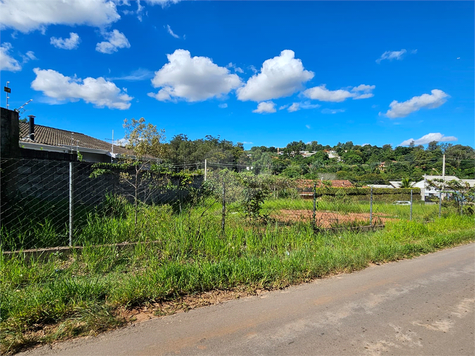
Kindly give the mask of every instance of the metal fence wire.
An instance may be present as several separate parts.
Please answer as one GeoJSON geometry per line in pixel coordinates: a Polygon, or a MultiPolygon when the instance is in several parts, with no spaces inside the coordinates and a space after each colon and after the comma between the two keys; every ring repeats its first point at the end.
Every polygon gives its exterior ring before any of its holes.
{"type": "MultiPolygon", "coordinates": [[[[239,227],[247,226],[260,228],[271,225],[275,228],[285,229],[294,226],[312,227],[317,231],[378,225],[396,219],[407,219],[429,220],[440,215],[438,204],[426,206],[407,189],[402,193],[382,191],[364,186],[335,186],[335,181],[295,179],[265,173],[265,167],[250,167],[242,165],[204,162],[185,165],[170,166],[164,171],[150,169],[150,165],[132,165],[125,170],[91,163],[25,159],[4,159],[0,161],[1,185],[1,207],[0,214],[1,250],[6,251],[63,246],[75,246],[91,244],[129,242],[155,238],[146,234],[160,225],[164,231],[176,228],[176,221],[188,224],[186,229],[216,229],[218,236],[239,227]],[[394,201],[411,201],[415,204],[404,205],[394,204],[394,201]]],[[[445,208],[441,205],[441,213],[445,208]]]]}

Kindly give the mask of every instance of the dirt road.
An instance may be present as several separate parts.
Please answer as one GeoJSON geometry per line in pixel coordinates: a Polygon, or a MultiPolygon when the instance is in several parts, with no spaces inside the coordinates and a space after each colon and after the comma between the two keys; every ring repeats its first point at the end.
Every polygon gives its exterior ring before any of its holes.
{"type": "Polygon", "coordinates": [[[341,275],[288,289],[228,302],[218,305],[140,323],[135,326],[104,334],[96,338],[82,339],[37,349],[26,353],[30,355],[217,355],[475,355],[475,318],[474,314],[475,294],[475,243],[409,260],[372,267],[357,273],[341,275]]]}

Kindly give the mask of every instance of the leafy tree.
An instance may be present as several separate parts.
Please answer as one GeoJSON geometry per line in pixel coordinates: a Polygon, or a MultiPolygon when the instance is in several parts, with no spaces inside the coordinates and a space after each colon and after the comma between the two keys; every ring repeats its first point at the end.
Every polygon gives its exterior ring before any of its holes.
{"type": "Polygon", "coordinates": [[[138,120],[132,119],[129,121],[125,118],[123,127],[125,128],[125,139],[127,143],[125,147],[133,151],[138,160],[142,160],[146,158],[159,158],[164,152],[164,147],[162,143],[165,139],[165,133],[164,129],[158,130],[156,125],[152,125],[151,123],[146,123],[143,117],[138,120]]]}
{"type": "Polygon", "coordinates": [[[309,151],[314,152],[323,150],[323,146],[316,141],[311,141],[310,143],[306,145],[306,150],[309,151]]]}
{"type": "Polygon", "coordinates": [[[299,152],[302,151],[304,151],[306,147],[305,143],[302,141],[293,141],[286,146],[283,151],[286,156],[293,157],[299,156],[299,152]]]}
{"type": "Polygon", "coordinates": [[[441,179],[436,179],[427,181],[427,186],[434,188],[447,195],[447,200],[452,201],[460,212],[462,212],[462,207],[468,203],[469,208],[465,210],[472,215],[474,213],[475,195],[475,187],[471,187],[469,183],[457,180],[445,181],[441,179]]]}
{"type": "Polygon", "coordinates": [[[265,200],[270,194],[269,185],[265,181],[265,176],[261,175],[257,176],[248,174],[240,175],[241,181],[244,187],[242,205],[244,212],[246,216],[252,219],[257,219],[266,218],[261,213],[262,206],[265,200]]]}
{"type": "Polygon", "coordinates": [[[475,151],[472,147],[460,145],[455,145],[447,148],[446,153],[446,159],[452,163],[453,163],[456,168],[459,169],[461,164],[463,160],[473,160],[475,157],[475,151]]]}
{"type": "Polygon", "coordinates": [[[286,167],[282,173],[287,177],[291,178],[295,178],[299,177],[304,173],[302,169],[302,166],[298,164],[292,163],[292,164],[286,167]]]}
{"type": "Polygon", "coordinates": [[[96,177],[107,173],[118,174],[120,182],[131,188],[133,192],[131,195],[134,203],[134,216],[135,226],[137,226],[137,220],[139,203],[146,203],[151,197],[154,191],[162,184],[165,177],[161,175],[156,165],[159,161],[159,157],[163,156],[165,148],[163,144],[165,137],[164,130],[158,130],[156,126],[146,122],[144,118],[138,119],[124,120],[126,147],[132,151],[134,156],[128,156],[121,158],[120,162],[114,164],[100,163],[93,166],[94,170],[91,176],[96,177]]]}
{"type": "Polygon", "coordinates": [[[208,135],[203,139],[199,139],[192,141],[185,135],[181,134],[173,137],[169,144],[166,145],[167,148],[165,157],[167,161],[176,165],[186,165],[192,163],[202,162],[206,159],[213,163],[237,163],[243,159],[244,151],[242,143],[233,144],[233,142],[225,140],[221,140],[219,137],[215,137],[208,135]]]}
{"type": "Polygon", "coordinates": [[[359,164],[363,163],[363,160],[361,156],[361,153],[357,151],[349,151],[346,153],[344,153],[342,157],[345,163],[350,164],[359,164]]]}

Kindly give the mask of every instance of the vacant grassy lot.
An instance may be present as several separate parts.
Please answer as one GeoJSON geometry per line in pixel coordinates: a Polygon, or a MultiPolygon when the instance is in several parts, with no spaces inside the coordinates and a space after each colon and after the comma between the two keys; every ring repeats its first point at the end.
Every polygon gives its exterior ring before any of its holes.
{"type": "MultiPolygon", "coordinates": [[[[11,353],[38,343],[45,343],[70,337],[95,333],[128,323],[124,316],[123,310],[143,306],[153,306],[162,301],[181,301],[184,297],[214,290],[239,290],[251,293],[258,289],[276,289],[341,272],[349,272],[365,268],[370,264],[406,258],[475,240],[475,231],[473,217],[448,214],[439,219],[437,207],[415,206],[413,222],[396,219],[408,215],[409,207],[386,205],[376,206],[376,212],[387,214],[395,219],[387,222],[385,230],[372,233],[343,232],[338,234],[316,233],[309,221],[292,224],[280,224],[271,220],[267,223],[250,222],[242,216],[237,206],[229,206],[224,235],[221,228],[221,209],[219,204],[205,203],[176,215],[169,206],[150,206],[140,209],[136,227],[132,207],[127,205],[117,213],[106,215],[90,214],[75,242],[86,246],[84,250],[67,255],[55,254],[36,259],[26,259],[22,254],[9,258],[4,255],[0,257],[1,296],[0,301],[0,327],[2,352],[11,353]],[[136,240],[140,243],[127,249],[119,249],[113,246],[97,247],[92,245],[136,240]]],[[[281,201],[269,201],[262,212],[279,210],[280,206],[289,206],[281,201]]],[[[347,204],[340,210],[344,213],[366,208],[358,204],[347,204]]],[[[330,209],[332,202],[319,202],[319,209],[330,209]]],[[[301,207],[311,208],[313,201],[300,201],[301,207]]],[[[155,314],[162,315],[164,311],[156,308],[155,314]]]]}

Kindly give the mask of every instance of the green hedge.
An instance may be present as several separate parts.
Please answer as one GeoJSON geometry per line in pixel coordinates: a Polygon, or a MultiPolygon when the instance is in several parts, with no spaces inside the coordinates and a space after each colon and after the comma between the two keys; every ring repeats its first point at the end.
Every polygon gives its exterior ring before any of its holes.
{"type": "MultiPolygon", "coordinates": [[[[342,187],[341,188],[327,187],[323,187],[319,188],[316,188],[316,192],[317,196],[324,195],[335,195],[339,194],[354,195],[370,195],[371,191],[371,188],[342,187]]],[[[420,194],[420,188],[373,188],[373,195],[393,195],[410,194],[411,190],[413,191],[413,195],[420,194]]]]}

